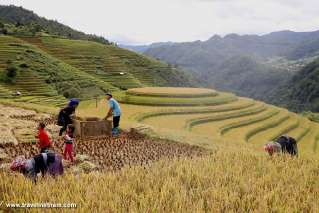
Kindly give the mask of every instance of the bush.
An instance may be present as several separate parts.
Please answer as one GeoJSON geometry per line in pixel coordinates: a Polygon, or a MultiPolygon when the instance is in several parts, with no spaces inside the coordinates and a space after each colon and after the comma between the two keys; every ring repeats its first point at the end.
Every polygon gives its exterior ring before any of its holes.
{"type": "Polygon", "coordinates": [[[63,96],[66,98],[75,98],[80,96],[80,91],[75,88],[71,88],[67,90],[63,93],[63,96]]]}
{"type": "Polygon", "coordinates": [[[0,28],[0,34],[7,35],[8,34],[8,30],[5,28],[0,28]]]}
{"type": "Polygon", "coordinates": [[[44,81],[48,84],[54,83],[53,82],[53,80],[51,79],[47,79],[44,81]]]}
{"type": "Polygon", "coordinates": [[[19,66],[22,68],[28,68],[29,66],[29,65],[25,63],[21,63],[19,66]]]}
{"type": "Polygon", "coordinates": [[[7,73],[6,73],[8,78],[15,78],[17,74],[17,68],[13,66],[9,66],[7,69],[7,73]]]}

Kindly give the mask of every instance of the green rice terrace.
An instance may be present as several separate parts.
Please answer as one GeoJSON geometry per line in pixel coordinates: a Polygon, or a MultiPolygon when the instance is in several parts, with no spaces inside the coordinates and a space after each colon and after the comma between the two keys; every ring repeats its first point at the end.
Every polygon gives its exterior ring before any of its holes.
{"type": "MultiPolygon", "coordinates": [[[[197,138],[207,137],[211,141],[225,143],[234,143],[250,145],[258,149],[262,149],[263,144],[283,134],[288,134],[297,139],[302,154],[310,154],[318,152],[319,134],[319,127],[317,123],[312,122],[306,118],[299,115],[280,108],[247,98],[237,97],[231,94],[199,88],[165,88],[164,87],[142,88],[130,89],[125,92],[118,92],[113,95],[121,102],[121,106],[124,112],[123,121],[126,125],[138,124],[140,128],[150,132],[158,136],[171,137],[178,140],[183,140],[190,137],[197,138]]],[[[97,108],[95,101],[87,101],[82,103],[78,112],[78,116],[85,116],[90,115],[103,117],[106,113],[105,100],[101,100],[97,108]]]]}
{"type": "Polygon", "coordinates": [[[90,99],[102,95],[107,91],[117,91],[130,88],[150,86],[162,86],[173,85],[178,86],[182,85],[187,86],[191,86],[194,82],[183,72],[168,65],[155,60],[112,45],[107,45],[85,40],[73,40],[50,36],[19,37],[11,36],[0,36],[0,98],[9,98],[13,101],[17,102],[42,104],[50,106],[58,106],[66,102],[66,98],[75,97],[82,99],[90,99]],[[18,92],[22,94],[19,96],[14,96],[18,92]]]}

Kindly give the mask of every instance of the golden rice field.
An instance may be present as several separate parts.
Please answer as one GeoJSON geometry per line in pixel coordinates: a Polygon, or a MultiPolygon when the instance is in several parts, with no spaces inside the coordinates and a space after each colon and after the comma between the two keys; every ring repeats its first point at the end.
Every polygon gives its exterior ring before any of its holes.
{"type": "Polygon", "coordinates": [[[171,87],[144,87],[142,88],[133,88],[128,90],[127,93],[132,95],[151,96],[157,96],[161,97],[165,96],[172,97],[196,97],[213,96],[217,94],[215,90],[203,88],[185,88],[179,87],[181,88],[171,87]]]}
{"type": "MultiPolygon", "coordinates": [[[[201,88],[179,88],[175,89],[170,87],[148,87],[144,88],[131,89],[123,93],[115,93],[114,97],[120,101],[123,112],[122,121],[124,127],[129,127],[136,124],[145,125],[157,133],[163,132],[164,136],[176,138],[180,135],[183,141],[190,134],[194,137],[205,137],[212,141],[217,142],[231,141],[238,144],[252,144],[258,147],[262,147],[266,142],[274,139],[283,134],[288,134],[297,139],[300,144],[301,149],[301,153],[310,154],[317,153],[319,133],[318,125],[301,116],[283,109],[250,99],[244,98],[233,97],[229,94],[201,88]],[[209,105],[199,105],[201,101],[215,104],[209,105]],[[230,101],[228,97],[232,97],[230,101]]],[[[90,101],[83,103],[78,112],[80,116],[92,115],[103,117],[108,110],[106,100],[99,100],[96,108],[96,101],[90,101]]]]}
{"type": "MultiPolygon", "coordinates": [[[[123,113],[121,119],[121,127],[125,129],[143,127],[149,136],[172,140],[205,148],[208,154],[184,158],[156,158],[156,162],[140,166],[135,165],[118,170],[105,172],[80,173],[76,174],[68,170],[63,177],[42,179],[35,185],[21,176],[0,170],[0,199],[6,203],[39,202],[53,202],[58,203],[71,202],[77,204],[76,212],[319,212],[319,160],[318,156],[319,138],[319,124],[310,121],[304,117],[280,108],[257,101],[211,90],[180,88],[174,92],[174,88],[143,88],[114,93],[114,98],[120,102],[123,113]],[[297,139],[300,153],[298,158],[277,155],[270,158],[263,150],[263,144],[282,134],[288,134],[297,139]],[[202,99],[208,104],[200,104],[202,99]]],[[[109,106],[104,98],[98,100],[82,101],[76,113],[81,117],[105,117],[109,106]]],[[[113,156],[98,150],[106,147],[101,140],[93,146],[94,150],[90,150],[90,143],[94,143],[94,139],[89,141],[80,141],[83,145],[78,146],[87,153],[100,153],[93,158],[94,162],[114,161],[113,156]]],[[[151,156],[157,153],[149,150],[142,142],[150,140],[146,138],[135,144],[133,155],[126,158],[140,160],[137,153],[143,151],[143,157],[151,156]]],[[[112,152],[116,155],[122,144],[116,144],[116,138],[112,152]]],[[[54,212],[67,212],[71,209],[49,209],[54,212]]],[[[158,148],[158,155],[166,156],[165,152],[158,148]]],[[[155,142],[150,146],[161,147],[161,142],[155,142]]],[[[27,209],[26,211],[39,212],[44,209],[27,209]]],[[[172,144],[166,147],[181,147],[178,145],[172,144]]],[[[131,149],[124,144],[125,150],[131,149]]],[[[9,209],[2,206],[1,208],[5,211],[9,209]]],[[[186,151],[192,146],[186,146],[186,151]]],[[[122,142],[128,140],[123,138],[122,142]]]]}
{"type": "MultiPolygon", "coordinates": [[[[319,164],[318,160],[309,157],[296,159],[283,157],[270,158],[258,152],[252,152],[248,149],[241,148],[235,151],[221,150],[209,156],[191,159],[169,160],[163,160],[146,169],[142,167],[126,168],[116,173],[94,173],[77,175],[67,174],[56,179],[42,179],[35,185],[21,176],[14,177],[0,171],[1,182],[0,187],[0,199],[11,203],[36,202],[49,202],[60,203],[71,202],[77,205],[75,212],[319,212],[319,193],[318,170],[319,164]]],[[[52,212],[69,212],[71,209],[51,209],[52,212]]],[[[40,212],[44,209],[26,209],[30,211],[40,212]]]]}

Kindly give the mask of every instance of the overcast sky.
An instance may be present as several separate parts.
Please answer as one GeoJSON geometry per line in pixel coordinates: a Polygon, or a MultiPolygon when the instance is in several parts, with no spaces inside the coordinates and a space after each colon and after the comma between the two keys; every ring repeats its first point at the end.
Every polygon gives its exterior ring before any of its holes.
{"type": "Polygon", "coordinates": [[[302,31],[310,31],[319,30],[319,0],[309,0],[305,1],[301,0],[51,0],[0,0],[1,4],[12,4],[24,7],[33,11],[39,15],[47,18],[56,20],[79,30],[104,36],[110,40],[128,44],[140,44],[163,41],[173,41],[178,42],[182,41],[205,40],[215,34],[224,35],[229,33],[248,34],[263,34],[275,31],[285,30],[302,31]]]}

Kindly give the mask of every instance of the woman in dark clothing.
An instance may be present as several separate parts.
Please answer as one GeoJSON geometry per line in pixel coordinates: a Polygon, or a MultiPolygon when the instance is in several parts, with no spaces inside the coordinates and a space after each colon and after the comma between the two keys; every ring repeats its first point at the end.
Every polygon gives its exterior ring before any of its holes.
{"type": "Polygon", "coordinates": [[[58,125],[63,127],[60,129],[59,136],[62,136],[63,132],[66,130],[68,125],[71,124],[72,124],[72,120],[71,116],[74,114],[76,109],[79,104],[80,101],[77,99],[71,99],[68,104],[68,106],[60,110],[58,117],[58,125]]]}
{"type": "Polygon", "coordinates": [[[12,163],[10,168],[12,169],[10,170],[21,172],[25,176],[32,179],[35,183],[37,179],[37,174],[41,172],[42,176],[44,176],[48,174],[52,176],[62,175],[64,171],[62,161],[62,156],[59,155],[52,152],[48,152],[50,153],[42,153],[34,156],[33,158],[29,159],[25,159],[24,156],[20,156],[15,159],[12,163]]]}
{"type": "Polygon", "coordinates": [[[298,156],[298,149],[296,140],[294,138],[290,137],[287,135],[283,135],[279,137],[274,141],[267,143],[264,147],[265,151],[266,151],[270,154],[268,155],[272,155],[275,153],[284,153],[289,154],[292,156],[298,156]]]}

